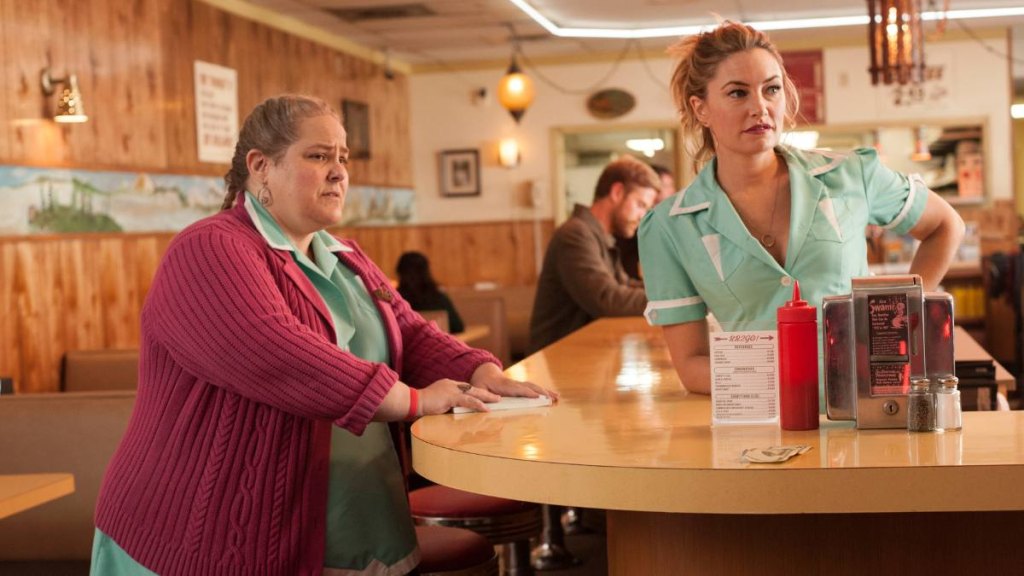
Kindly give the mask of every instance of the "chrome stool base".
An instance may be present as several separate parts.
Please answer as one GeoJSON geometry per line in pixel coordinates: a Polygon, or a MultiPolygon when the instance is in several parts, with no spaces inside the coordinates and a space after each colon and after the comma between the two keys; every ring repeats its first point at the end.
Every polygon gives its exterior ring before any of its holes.
{"type": "Polygon", "coordinates": [[[533,549],[531,556],[531,563],[534,570],[539,571],[560,570],[580,565],[581,561],[570,553],[564,546],[548,543],[543,543],[533,549]]]}
{"type": "Polygon", "coordinates": [[[578,565],[582,562],[567,550],[565,545],[563,528],[561,519],[563,507],[555,505],[542,505],[544,526],[539,545],[535,547],[531,554],[531,563],[534,569],[538,571],[564,569],[578,565]]]}
{"type": "Polygon", "coordinates": [[[583,509],[575,507],[566,507],[561,519],[565,535],[591,534],[595,531],[583,524],[583,509]]]}

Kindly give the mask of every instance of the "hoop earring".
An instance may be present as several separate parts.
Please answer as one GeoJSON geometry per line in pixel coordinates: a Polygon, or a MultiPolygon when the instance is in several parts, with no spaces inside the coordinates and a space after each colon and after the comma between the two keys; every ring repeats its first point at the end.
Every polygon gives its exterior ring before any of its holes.
{"type": "Polygon", "coordinates": [[[257,198],[260,203],[263,207],[270,207],[273,203],[273,198],[271,193],[266,183],[263,183],[260,188],[258,192],[257,198]]]}

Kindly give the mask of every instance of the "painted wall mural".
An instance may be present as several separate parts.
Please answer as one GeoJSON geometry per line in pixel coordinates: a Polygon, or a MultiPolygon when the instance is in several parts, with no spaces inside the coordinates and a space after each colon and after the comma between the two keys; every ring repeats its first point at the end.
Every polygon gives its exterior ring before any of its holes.
{"type": "MultiPolygon", "coordinates": [[[[223,180],[215,177],[136,173],[0,166],[0,235],[53,234],[91,232],[147,232],[180,230],[195,221],[218,211],[224,195],[223,180]]],[[[342,226],[390,225],[414,221],[414,195],[411,189],[382,187],[350,186],[342,226]]]]}

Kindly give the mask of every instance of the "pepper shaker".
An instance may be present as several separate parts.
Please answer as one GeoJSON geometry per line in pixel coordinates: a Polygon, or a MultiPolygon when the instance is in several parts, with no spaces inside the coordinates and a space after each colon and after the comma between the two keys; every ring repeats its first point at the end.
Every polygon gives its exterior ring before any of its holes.
{"type": "Polygon", "coordinates": [[[934,395],[930,390],[930,379],[917,377],[911,379],[911,389],[907,399],[907,430],[914,432],[932,431],[936,429],[935,405],[934,395]]]}

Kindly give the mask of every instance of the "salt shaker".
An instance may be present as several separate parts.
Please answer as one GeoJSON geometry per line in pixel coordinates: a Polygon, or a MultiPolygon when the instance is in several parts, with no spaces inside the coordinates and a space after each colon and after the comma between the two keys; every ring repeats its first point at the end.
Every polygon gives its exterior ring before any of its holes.
{"type": "Polygon", "coordinates": [[[961,396],[958,387],[958,378],[953,375],[945,375],[937,379],[939,385],[936,390],[935,397],[936,428],[942,430],[960,430],[962,426],[962,419],[961,396]]]}
{"type": "Polygon", "coordinates": [[[929,390],[930,384],[929,378],[911,378],[911,391],[907,398],[907,429],[913,432],[932,431],[936,429],[935,405],[934,394],[929,390]]]}

